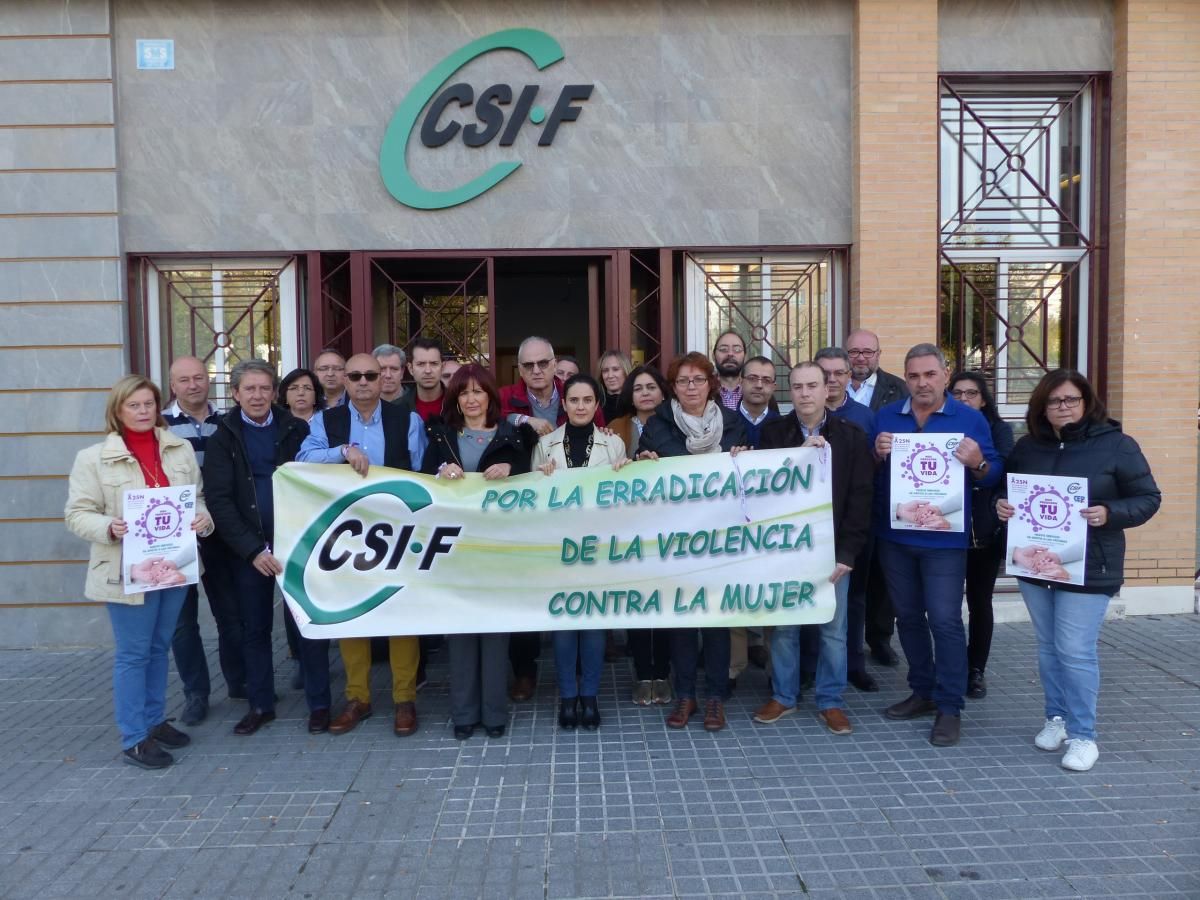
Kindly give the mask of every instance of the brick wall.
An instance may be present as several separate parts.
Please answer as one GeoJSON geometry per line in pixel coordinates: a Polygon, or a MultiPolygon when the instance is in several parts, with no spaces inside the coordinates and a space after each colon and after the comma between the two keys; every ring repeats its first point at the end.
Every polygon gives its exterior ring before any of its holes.
{"type": "Polygon", "coordinates": [[[1196,564],[1197,379],[1200,368],[1200,140],[1200,4],[1190,0],[1118,0],[1114,13],[1114,43],[1109,344],[1109,398],[1113,414],[1143,447],[1165,498],[1162,509],[1149,526],[1130,532],[1126,571],[1129,585],[1191,584],[1196,564]]]}
{"type": "Polygon", "coordinates": [[[851,285],[851,324],[878,332],[883,350],[882,368],[899,372],[905,350],[915,343],[936,340],[937,290],[937,150],[938,2],[929,0],[858,0],[855,13],[853,57],[853,239],[851,285]]]}

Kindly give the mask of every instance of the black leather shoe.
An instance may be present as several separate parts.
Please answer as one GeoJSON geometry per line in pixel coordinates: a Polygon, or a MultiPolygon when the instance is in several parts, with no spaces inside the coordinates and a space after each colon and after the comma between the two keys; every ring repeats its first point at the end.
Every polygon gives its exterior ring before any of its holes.
{"type": "Polygon", "coordinates": [[[930,736],[929,741],[932,745],[940,747],[947,747],[956,745],[959,741],[960,736],[961,716],[948,714],[939,712],[936,717],[930,736]]]}
{"type": "Polygon", "coordinates": [[[504,736],[506,730],[506,726],[502,724],[503,725],[491,726],[485,726],[485,732],[488,738],[500,738],[504,736]]]}
{"type": "Polygon", "coordinates": [[[310,713],[308,720],[308,733],[313,735],[325,733],[329,732],[330,720],[330,713],[329,709],[319,709],[310,713]]]}
{"type": "Polygon", "coordinates": [[[560,704],[558,720],[560,727],[568,730],[576,728],[578,724],[578,698],[560,699],[560,704]]]}
{"type": "Polygon", "coordinates": [[[878,692],[880,689],[877,680],[871,675],[864,670],[849,672],[847,677],[848,683],[852,685],[861,692],[878,692]]]}
{"type": "Polygon", "coordinates": [[[171,749],[177,749],[187,746],[191,741],[190,736],[173,727],[169,722],[173,721],[169,719],[164,721],[150,731],[150,737],[162,746],[171,749]]]}
{"type": "Polygon", "coordinates": [[[936,712],[937,707],[935,702],[930,699],[922,698],[914,693],[907,698],[885,709],[884,713],[886,717],[896,720],[907,720],[931,714],[936,712]]]}
{"type": "Polygon", "coordinates": [[[148,738],[123,751],[123,758],[126,763],[146,769],[158,769],[170,766],[173,761],[173,757],[159,746],[153,738],[148,738]]]}
{"type": "Polygon", "coordinates": [[[969,674],[968,681],[967,697],[973,699],[981,699],[987,697],[987,686],[984,671],[977,669],[972,669],[969,674]]]}
{"type": "Polygon", "coordinates": [[[453,730],[454,736],[456,739],[461,741],[469,739],[473,734],[474,730],[474,725],[455,725],[453,730]]]}
{"type": "Polygon", "coordinates": [[[888,667],[895,667],[899,665],[899,659],[896,653],[892,649],[890,644],[885,644],[872,645],[870,652],[870,658],[881,665],[888,667]]]}
{"type": "Polygon", "coordinates": [[[596,697],[580,697],[581,712],[579,720],[580,726],[586,730],[594,730],[598,728],[600,724],[600,716],[596,697]]]}
{"type": "Polygon", "coordinates": [[[265,712],[260,710],[252,709],[234,726],[234,734],[242,736],[252,735],[264,725],[275,720],[276,716],[274,711],[265,712]]]}

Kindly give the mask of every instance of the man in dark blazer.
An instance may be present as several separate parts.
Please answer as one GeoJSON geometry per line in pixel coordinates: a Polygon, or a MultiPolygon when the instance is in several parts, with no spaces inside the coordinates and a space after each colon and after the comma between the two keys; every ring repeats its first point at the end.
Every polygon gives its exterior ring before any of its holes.
{"type": "MultiPolygon", "coordinates": [[[[878,336],[869,330],[857,329],[847,337],[845,348],[850,360],[851,379],[845,391],[851,398],[875,411],[885,405],[908,397],[909,391],[904,380],[879,368],[881,353],[878,336]]],[[[896,620],[878,561],[873,554],[868,566],[865,638],[871,649],[871,657],[881,665],[896,666],[900,660],[890,645],[896,620]]]]}
{"type": "Polygon", "coordinates": [[[909,394],[904,380],[879,368],[881,353],[878,336],[869,330],[857,329],[848,336],[845,347],[851,361],[851,382],[847,389],[851,398],[875,411],[889,403],[906,398],[909,394]]]}

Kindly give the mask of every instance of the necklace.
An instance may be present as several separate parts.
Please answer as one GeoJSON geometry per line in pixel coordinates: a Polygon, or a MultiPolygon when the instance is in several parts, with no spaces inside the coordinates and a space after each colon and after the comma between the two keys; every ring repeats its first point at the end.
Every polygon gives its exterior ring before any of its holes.
{"type": "MultiPolygon", "coordinates": [[[[572,460],[571,451],[570,438],[564,433],[563,444],[564,454],[566,458],[568,467],[577,467],[572,460]]],[[[588,438],[584,452],[584,466],[590,458],[594,443],[595,429],[593,428],[589,433],[588,438]]]]}

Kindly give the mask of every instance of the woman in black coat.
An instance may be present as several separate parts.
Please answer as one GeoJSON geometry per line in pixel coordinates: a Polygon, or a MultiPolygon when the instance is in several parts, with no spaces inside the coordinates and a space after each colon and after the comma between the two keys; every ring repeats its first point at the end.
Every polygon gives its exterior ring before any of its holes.
{"type": "MultiPolygon", "coordinates": [[[[966,696],[973,699],[982,699],[987,693],[985,674],[994,629],[993,594],[1005,548],[1004,532],[995,510],[996,488],[981,486],[977,481],[972,487],[970,544],[967,557],[966,594],[969,615],[968,638],[968,684],[966,696]]],[[[992,441],[998,455],[1006,461],[1014,446],[1014,434],[1011,426],[1001,418],[984,376],[981,372],[957,372],[950,378],[950,390],[953,398],[981,412],[990,426],[992,441]]]]}
{"type": "MultiPolygon", "coordinates": [[[[703,354],[691,352],[672,361],[668,371],[667,384],[673,396],[660,405],[645,423],[639,445],[638,459],[726,452],[744,449],[747,441],[743,417],[717,403],[719,383],[713,363],[703,354]]],[[[704,716],[704,729],[714,731],[724,728],[726,721],[723,705],[728,696],[729,667],[731,647],[729,629],[717,627],[673,629],[671,660],[674,673],[677,702],[675,709],[666,719],[669,728],[684,728],[698,708],[696,689],[698,661],[698,640],[702,634],[705,665],[706,702],[704,716]]]]}
{"type": "MultiPolygon", "coordinates": [[[[442,419],[427,425],[428,446],[423,458],[422,472],[451,480],[463,478],[467,472],[479,472],[489,481],[530,472],[531,450],[537,439],[530,425],[513,426],[502,417],[500,396],[490,371],[473,362],[456,370],[447,386],[442,419]]],[[[472,736],[475,726],[482,724],[488,737],[503,737],[507,722],[507,671],[509,663],[509,633],[454,634],[448,637],[451,710],[455,738],[465,740],[472,736]]]]}
{"type": "MultiPolygon", "coordinates": [[[[1027,416],[1028,434],[1017,442],[1006,468],[1014,475],[1049,475],[1087,478],[1088,506],[1078,511],[1086,527],[1086,552],[1083,585],[1065,584],[1054,579],[1063,566],[1053,553],[1042,551],[1040,559],[1022,561],[1045,575],[1041,578],[1019,578],[1018,582],[1035,628],[1039,657],[1039,671],[1045,696],[1045,724],[1033,741],[1040,750],[1053,751],[1070,744],[1060,764],[1067,769],[1087,772],[1098,758],[1095,726],[1099,676],[1097,643],[1107,605],[1122,583],[1125,548],[1124,530],[1144,524],[1157,512],[1162,499],[1148,464],[1136,441],[1122,433],[1119,423],[1106,417],[1105,407],[1081,373],[1061,369],[1046,375],[1032,393],[1027,416]]],[[[1017,510],[1004,498],[997,501],[998,518],[1006,522],[1017,510]]]]}

